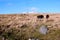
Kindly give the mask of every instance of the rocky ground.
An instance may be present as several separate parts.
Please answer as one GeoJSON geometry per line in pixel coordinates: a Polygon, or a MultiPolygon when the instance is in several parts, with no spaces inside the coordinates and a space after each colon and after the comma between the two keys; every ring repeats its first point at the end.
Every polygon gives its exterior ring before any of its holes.
{"type": "Polygon", "coordinates": [[[0,40],[29,40],[27,39],[32,38],[42,40],[60,40],[60,14],[1,14],[0,17],[0,40]],[[39,31],[39,30],[42,25],[47,27],[47,33],[45,34],[41,34],[39,31]],[[42,15],[42,16],[41,17],[41,15],[42,15]],[[48,16],[47,17],[47,15],[48,15],[48,16]]]}

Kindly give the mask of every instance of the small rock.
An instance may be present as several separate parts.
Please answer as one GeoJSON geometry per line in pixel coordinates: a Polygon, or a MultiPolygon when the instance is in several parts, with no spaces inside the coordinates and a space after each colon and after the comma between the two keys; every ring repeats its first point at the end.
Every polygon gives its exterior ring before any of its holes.
{"type": "Polygon", "coordinates": [[[44,25],[42,25],[39,30],[40,33],[43,34],[47,34],[48,28],[44,25]]]}

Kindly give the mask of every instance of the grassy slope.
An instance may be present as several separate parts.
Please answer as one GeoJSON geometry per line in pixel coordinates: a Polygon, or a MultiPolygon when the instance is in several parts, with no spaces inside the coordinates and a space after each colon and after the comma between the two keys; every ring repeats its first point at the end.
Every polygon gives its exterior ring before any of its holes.
{"type": "Polygon", "coordinates": [[[34,37],[34,38],[37,38],[41,40],[60,40],[60,29],[52,29],[50,30],[50,28],[49,28],[49,32],[46,35],[44,35],[38,32],[39,28],[41,27],[41,25],[44,25],[48,27],[48,26],[52,26],[52,24],[54,20],[48,20],[45,22],[43,23],[42,21],[40,21],[37,19],[37,21],[35,22],[32,19],[33,19],[32,16],[34,17],[34,16],[37,16],[38,14],[37,15],[32,15],[32,14],[31,15],[23,15],[21,14],[21,15],[7,15],[7,16],[5,15],[5,16],[4,15],[0,15],[0,40],[2,40],[4,38],[8,40],[28,40],[29,37],[34,37]],[[29,17],[30,16],[30,20],[32,20],[31,22],[28,22],[26,21],[27,19],[24,19],[27,18],[27,16],[29,17]],[[26,21],[27,23],[24,23],[24,24],[22,23],[23,24],[22,26],[19,25],[21,24],[22,21],[21,20],[26,21]],[[22,18],[18,18],[18,17],[22,17],[22,18]],[[17,20],[16,18],[18,18],[17,20]],[[12,23],[10,23],[12,21],[12,23]],[[8,23],[10,23],[9,25],[8,23]],[[31,15],[32,15],[32,16],[31,15]],[[31,18],[32,18],[32,19],[31,18]]]}

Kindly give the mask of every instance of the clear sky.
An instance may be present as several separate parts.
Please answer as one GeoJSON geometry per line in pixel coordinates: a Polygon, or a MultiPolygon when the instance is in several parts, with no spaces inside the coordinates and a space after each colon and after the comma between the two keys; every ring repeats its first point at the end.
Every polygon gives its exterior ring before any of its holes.
{"type": "Polygon", "coordinates": [[[11,13],[21,13],[24,12],[22,13],[27,12],[60,12],[60,0],[0,0],[0,14],[11,13]]]}

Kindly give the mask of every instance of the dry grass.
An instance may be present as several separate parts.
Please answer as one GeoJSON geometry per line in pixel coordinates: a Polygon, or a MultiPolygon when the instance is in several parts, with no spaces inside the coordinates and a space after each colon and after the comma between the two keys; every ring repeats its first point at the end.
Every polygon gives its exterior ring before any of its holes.
{"type": "MultiPolygon", "coordinates": [[[[0,15],[0,40],[2,40],[4,38],[7,40],[28,40],[29,37],[39,38],[37,39],[42,40],[60,40],[60,28],[59,30],[60,27],[56,29],[54,29],[56,22],[59,23],[58,25],[57,23],[58,27],[60,23],[59,19],[60,21],[58,13],[56,16],[51,14],[49,14],[50,16],[51,17],[47,20],[46,18],[42,19],[44,21],[42,21],[36,17],[38,16],[36,15],[41,15],[39,14],[16,14],[8,15],[10,14],[6,15],[0,15]],[[40,31],[38,31],[42,24],[43,25],[44,25],[48,27],[49,26],[53,26],[51,30],[51,28],[49,28],[49,32],[45,35],[44,35],[40,33],[38,32],[40,31]],[[58,19],[57,17],[58,15],[58,19]]],[[[47,14],[42,14],[45,16],[47,14]]]]}

